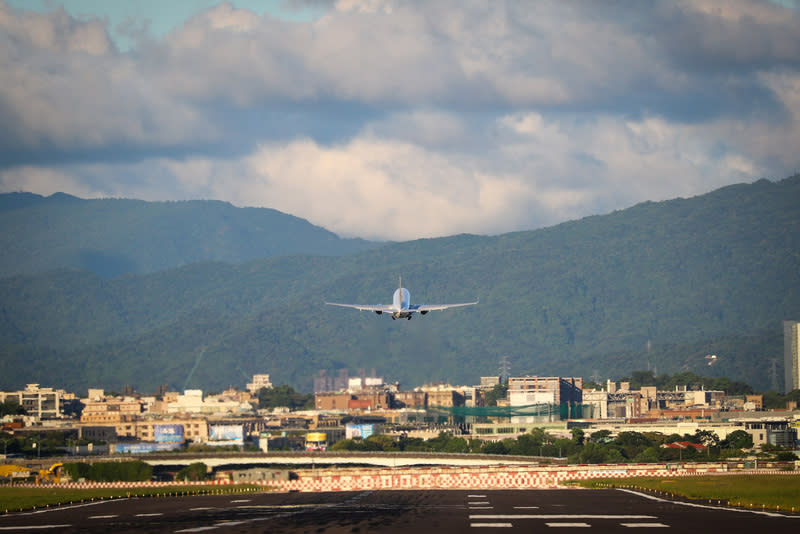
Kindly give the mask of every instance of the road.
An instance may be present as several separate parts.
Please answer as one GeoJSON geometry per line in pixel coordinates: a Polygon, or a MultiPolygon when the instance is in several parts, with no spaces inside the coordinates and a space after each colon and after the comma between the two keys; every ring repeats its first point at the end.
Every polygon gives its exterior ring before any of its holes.
{"type": "Polygon", "coordinates": [[[556,532],[581,528],[597,532],[628,532],[655,528],[686,532],[745,532],[796,533],[800,527],[800,515],[738,510],[669,501],[625,490],[570,490],[427,491],[376,491],[317,493],[267,493],[156,498],[136,498],[97,502],[39,511],[0,516],[0,532],[151,532],[174,533],[206,532],[224,534],[238,532],[301,533],[397,533],[412,534],[464,532],[556,532]]]}

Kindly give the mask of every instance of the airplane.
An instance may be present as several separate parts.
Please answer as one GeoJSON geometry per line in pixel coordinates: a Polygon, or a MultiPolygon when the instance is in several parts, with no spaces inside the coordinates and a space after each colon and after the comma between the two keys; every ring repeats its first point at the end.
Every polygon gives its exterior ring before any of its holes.
{"type": "Polygon", "coordinates": [[[398,289],[394,291],[392,304],[365,305],[353,304],[346,304],[331,302],[325,302],[326,305],[338,306],[357,309],[363,311],[372,311],[379,315],[385,313],[390,314],[393,320],[404,318],[410,320],[415,312],[424,315],[431,311],[442,310],[449,308],[466,306],[478,304],[478,301],[472,302],[449,304],[421,305],[412,305],[410,302],[410,291],[402,286],[402,279],[400,276],[398,289]]]}

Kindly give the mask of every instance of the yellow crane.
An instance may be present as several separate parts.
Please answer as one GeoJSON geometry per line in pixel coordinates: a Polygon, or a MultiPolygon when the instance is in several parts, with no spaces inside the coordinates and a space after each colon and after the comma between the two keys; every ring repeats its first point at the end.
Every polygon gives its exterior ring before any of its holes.
{"type": "Polygon", "coordinates": [[[63,467],[63,463],[54,463],[47,469],[38,470],[40,471],[36,479],[36,483],[39,484],[43,482],[55,483],[56,484],[60,482],[61,474],[63,467]]]}

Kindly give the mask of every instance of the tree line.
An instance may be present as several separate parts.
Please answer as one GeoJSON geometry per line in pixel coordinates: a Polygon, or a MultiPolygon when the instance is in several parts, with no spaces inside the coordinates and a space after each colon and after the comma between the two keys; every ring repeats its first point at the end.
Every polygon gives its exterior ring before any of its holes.
{"type": "MultiPolygon", "coordinates": [[[[334,443],[329,450],[334,451],[432,452],[453,453],[471,453],[528,456],[548,458],[566,458],[568,463],[647,463],[681,461],[716,461],[745,456],[753,445],[752,436],[743,430],[736,430],[722,440],[712,431],[699,430],[692,434],[674,434],[666,435],[655,432],[624,431],[613,438],[608,430],[596,431],[587,436],[583,429],[571,429],[571,438],[558,438],[540,428],[535,428],[530,432],[517,437],[494,441],[463,437],[442,432],[437,437],[426,440],[420,438],[404,436],[374,435],[364,439],[347,439],[334,443]],[[700,449],[690,446],[682,449],[663,446],[678,442],[685,442],[704,446],[700,449]]],[[[775,446],[763,446],[762,452],[777,460],[789,460],[797,458],[793,452],[775,446]]]]}

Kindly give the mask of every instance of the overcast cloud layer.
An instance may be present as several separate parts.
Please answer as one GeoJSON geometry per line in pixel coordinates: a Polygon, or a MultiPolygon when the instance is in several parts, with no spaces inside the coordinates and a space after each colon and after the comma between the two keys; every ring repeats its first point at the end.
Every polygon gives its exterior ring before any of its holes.
{"type": "Polygon", "coordinates": [[[308,22],[288,21],[223,4],[197,14],[163,37],[142,36],[135,47],[121,52],[104,18],[74,18],[63,10],[46,13],[16,10],[0,2],[0,191],[66,192],[83,197],[125,197],[159,200],[214,198],[245,206],[270,207],[308,219],[343,236],[399,240],[463,233],[491,234],[535,228],[591,214],[605,213],[641,202],[701,194],[731,183],[784,178],[800,170],[800,12],[792,3],[699,0],[660,2],[393,2],[345,0],[330,4],[320,17],[308,22]]]}

